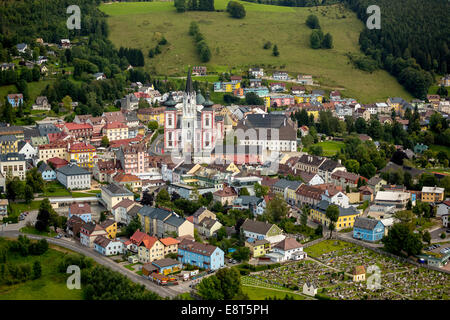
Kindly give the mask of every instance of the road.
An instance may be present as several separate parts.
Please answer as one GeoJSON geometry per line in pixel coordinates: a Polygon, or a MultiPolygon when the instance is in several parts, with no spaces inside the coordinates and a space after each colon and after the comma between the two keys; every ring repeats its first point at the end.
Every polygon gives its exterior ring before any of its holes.
{"type": "Polygon", "coordinates": [[[169,287],[162,287],[138,275],[106,257],[89,248],[84,247],[77,243],[69,240],[52,238],[48,237],[26,234],[21,233],[16,230],[10,231],[0,231],[0,237],[16,238],[21,234],[26,236],[31,239],[38,240],[44,238],[51,244],[57,245],[81,254],[91,258],[100,264],[111,269],[112,270],[118,272],[127,277],[132,281],[138,284],[143,285],[149,290],[156,293],[162,297],[168,297],[172,298],[182,293],[190,290],[188,282],[184,282],[177,286],[169,287]]]}

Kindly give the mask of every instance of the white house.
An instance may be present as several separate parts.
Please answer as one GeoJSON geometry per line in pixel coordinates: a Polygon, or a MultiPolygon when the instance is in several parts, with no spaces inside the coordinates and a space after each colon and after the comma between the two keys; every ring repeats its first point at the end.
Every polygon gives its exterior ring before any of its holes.
{"type": "Polygon", "coordinates": [[[449,216],[450,214],[448,213],[443,215],[442,216],[442,220],[443,226],[448,228],[449,226],[449,216]]]}
{"type": "Polygon", "coordinates": [[[268,254],[272,261],[278,262],[282,261],[293,260],[300,260],[306,258],[307,254],[303,250],[303,245],[299,243],[293,238],[286,238],[280,242],[273,247],[272,253],[268,254]]]}
{"type": "Polygon", "coordinates": [[[98,236],[94,241],[94,249],[101,254],[107,256],[122,254],[124,251],[124,245],[122,241],[116,240],[112,240],[102,235],[103,236],[98,236]]]}
{"type": "Polygon", "coordinates": [[[20,141],[19,144],[19,154],[23,154],[25,157],[25,159],[31,159],[35,157],[37,157],[37,148],[35,149],[30,143],[22,141],[20,141]]]}
{"type": "Polygon", "coordinates": [[[310,296],[314,296],[316,295],[318,290],[316,284],[312,282],[310,282],[306,281],[303,287],[303,294],[309,295],[310,296]]]}
{"type": "Polygon", "coordinates": [[[333,204],[335,204],[344,208],[348,208],[349,206],[349,197],[345,194],[343,192],[339,191],[336,193],[331,192],[327,189],[324,194],[322,196],[322,200],[325,200],[333,204]]]}
{"type": "Polygon", "coordinates": [[[450,213],[450,200],[446,200],[438,205],[437,208],[436,216],[439,217],[441,217],[446,214],[450,213]]]}
{"type": "Polygon", "coordinates": [[[74,190],[81,189],[91,189],[91,173],[85,169],[80,167],[73,163],[69,163],[69,164],[63,167],[56,169],[56,177],[58,181],[62,184],[68,189],[74,190]]]}

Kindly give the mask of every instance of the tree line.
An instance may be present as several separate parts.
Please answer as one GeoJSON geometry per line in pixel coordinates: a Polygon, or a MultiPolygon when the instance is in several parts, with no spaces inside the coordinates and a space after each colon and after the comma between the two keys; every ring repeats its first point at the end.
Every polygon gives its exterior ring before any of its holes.
{"type": "Polygon", "coordinates": [[[194,11],[214,11],[214,0],[176,0],[174,1],[174,5],[176,8],[177,12],[194,11]]]}
{"type": "Polygon", "coordinates": [[[195,40],[196,44],[196,48],[202,62],[207,62],[210,60],[211,56],[211,51],[205,40],[205,39],[203,35],[199,30],[198,24],[194,21],[190,23],[189,34],[189,35],[193,36],[195,40]]]}

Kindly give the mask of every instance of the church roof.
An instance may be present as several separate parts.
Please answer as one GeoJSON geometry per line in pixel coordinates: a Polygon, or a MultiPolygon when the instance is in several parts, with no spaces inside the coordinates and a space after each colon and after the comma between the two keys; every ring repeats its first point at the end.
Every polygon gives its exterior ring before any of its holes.
{"type": "Polygon", "coordinates": [[[191,93],[195,91],[194,90],[191,76],[191,69],[189,68],[187,77],[186,86],[185,92],[187,93],[191,93]]]}
{"type": "Polygon", "coordinates": [[[199,105],[203,105],[206,100],[205,99],[201,93],[201,91],[199,90],[197,91],[196,100],[196,104],[199,105]]]}
{"type": "Polygon", "coordinates": [[[177,103],[173,98],[172,92],[170,92],[168,98],[163,104],[168,107],[174,107],[177,103]]]}
{"type": "Polygon", "coordinates": [[[213,103],[210,99],[210,94],[208,90],[206,97],[206,99],[203,103],[203,106],[206,107],[210,107],[214,105],[214,101],[213,103]]]}

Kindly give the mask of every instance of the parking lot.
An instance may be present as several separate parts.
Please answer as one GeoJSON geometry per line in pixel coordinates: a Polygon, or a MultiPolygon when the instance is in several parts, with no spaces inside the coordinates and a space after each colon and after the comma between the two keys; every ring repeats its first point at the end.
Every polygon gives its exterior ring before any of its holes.
{"type": "Polygon", "coordinates": [[[432,252],[438,254],[445,254],[449,252],[450,252],[450,243],[443,243],[441,244],[434,244],[430,246],[424,248],[424,251],[432,252]]]}

